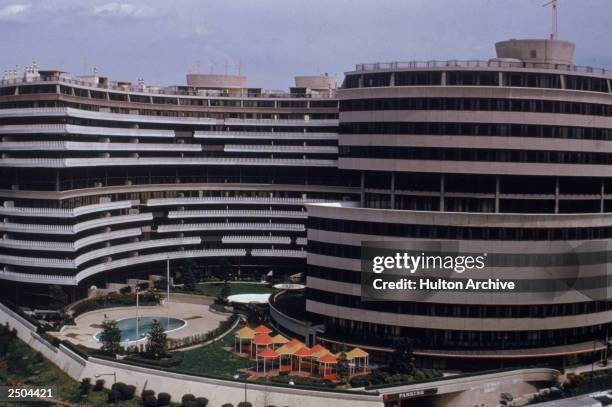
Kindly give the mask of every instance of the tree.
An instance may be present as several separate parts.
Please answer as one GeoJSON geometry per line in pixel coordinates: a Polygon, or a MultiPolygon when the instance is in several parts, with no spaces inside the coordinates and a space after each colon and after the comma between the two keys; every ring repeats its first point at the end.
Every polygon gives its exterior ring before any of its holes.
{"type": "Polygon", "coordinates": [[[403,337],[396,340],[393,345],[394,351],[391,355],[391,359],[389,365],[390,370],[394,373],[409,375],[413,373],[414,367],[413,344],[412,338],[403,337]]]}
{"type": "Polygon", "coordinates": [[[50,300],[49,303],[52,308],[57,309],[63,309],[68,302],[68,298],[61,286],[57,285],[50,285],[49,288],[49,296],[50,300]]]}
{"type": "Polygon", "coordinates": [[[100,340],[102,344],[101,351],[114,357],[115,355],[121,351],[121,332],[118,327],[116,321],[112,320],[105,320],[102,325],[102,331],[100,335],[100,340]]]}
{"type": "Polygon", "coordinates": [[[147,334],[147,352],[149,356],[155,359],[159,359],[167,354],[167,336],[161,324],[156,320],[154,320],[148,333],[147,334]]]}
{"type": "Polygon", "coordinates": [[[190,268],[186,268],[186,270],[182,273],[182,277],[184,288],[184,290],[189,291],[195,291],[196,289],[196,281],[197,283],[195,276],[193,272],[190,268]]]}
{"type": "Polygon", "coordinates": [[[231,293],[231,289],[229,284],[226,280],[226,282],[224,282],[219,294],[221,298],[221,299],[225,300],[231,293]]]}
{"type": "Polygon", "coordinates": [[[349,364],[345,350],[343,349],[341,353],[338,358],[336,367],[337,375],[341,382],[345,384],[349,382],[348,381],[350,376],[349,364]]]}
{"type": "Polygon", "coordinates": [[[219,280],[225,282],[229,281],[230,277],[232,273],[232,267],[230,263],[227,259],[228,258],[222,258],[220,262],[219,266],[215,271],[215,277],[219,280]]]}

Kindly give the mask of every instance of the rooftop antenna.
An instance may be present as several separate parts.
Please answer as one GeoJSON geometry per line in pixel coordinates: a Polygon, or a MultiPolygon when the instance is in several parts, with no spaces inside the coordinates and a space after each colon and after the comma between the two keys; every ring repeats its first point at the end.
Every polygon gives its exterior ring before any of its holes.
{"type": "Polygon", "coordinates": [[[238,76],[242,75],[241,74],[241,62],[239,59],[238,64],[238,76]]]}
{"type": "Polygon", "coordinates": [[[550,38],[551,40],[555,40],[558,39],[558,35],[557,12],[558,0],[551,0],[546,3],[542,6],[545,7],[551,5],[552,17],[552,25],[551,29],[550,38]]]}
{"type": "Polygon", "coordinates": [[[196,73],[201,73],[201,61],[199,58],[196,62],[196,73]]]}

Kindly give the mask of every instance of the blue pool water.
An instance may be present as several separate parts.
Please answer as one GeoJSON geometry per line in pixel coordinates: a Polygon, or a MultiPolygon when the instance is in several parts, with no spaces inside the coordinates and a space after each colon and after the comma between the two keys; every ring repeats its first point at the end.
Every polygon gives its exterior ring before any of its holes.
{"type": "MultiPolygon", "coordinates": [[[[184,326],[187,323],[183,320],[175,318],[159,317],[142,317],[138,318],[138,326],[139,338],[136,334],[136,323],[137,317],[128,318],[117,321],[117,325],[121,333],[121,341],[133,341],[145,338],[148,331],[149,331],[154,320],[157,320],[161,324],[165,331],[175,330],[184,326]]],[[[100,332],[93,337],[99,341],[100,332]]]]}

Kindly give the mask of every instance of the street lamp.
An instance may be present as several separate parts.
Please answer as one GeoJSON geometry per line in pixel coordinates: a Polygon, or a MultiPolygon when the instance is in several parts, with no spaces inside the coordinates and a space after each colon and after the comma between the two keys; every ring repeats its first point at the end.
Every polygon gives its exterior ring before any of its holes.
{"type": "Polygon", "coordinates": [[[119,406],[118,405],[117,395],[116,380],[116,372],[111,372],[113,373],[95,374],[94,377],[97,378],[104,376],[113,376],[114,378],[113,386],[111,389],[111,395],[113,396],[114,402],[115,407],[119,406]]]}
{"type": "MultiPolygon", "coordinates": [[[[246,406],[247,404],[247,378],[245,375],[244,380],[244,402],[246,406]]],[[[240,379],[240,375],[238,374],[236,374],[232,377],[236,380],[238,380],[240,379]]]]}

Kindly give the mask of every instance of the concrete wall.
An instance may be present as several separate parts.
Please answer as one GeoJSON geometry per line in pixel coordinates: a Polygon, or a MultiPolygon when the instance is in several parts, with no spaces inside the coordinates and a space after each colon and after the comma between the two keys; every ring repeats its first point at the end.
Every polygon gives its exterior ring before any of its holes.
{"type": "MultiPolygon", "coordinates": [[[[117,372],[117,380],[137,387],[137,394],[145,387],[154,390],[158,393],[165,392],[171,394],[173,402],[180,401],[182,395],[189,393],[208,398],[210,407],[217,407],[229,402],[235,405],[244,400],[244,383],[161,371],[95,358],[83,359],[62,345],[56,348],[36,333],[33,325],[0,303],[0,322],[16,329],[20,339],[39,352],[77,381],[87,377],[95,380],[94,375],[117,372]]],[[[379,407],[383,405],[381,396],[330,392],[253,384],[249,383],[247,387],[247,400],[257,407],[269,405],[284,406],[316,407],[330,405],[337,407],[379,407]]],[[[112,377],[105,377],[107,388],[112,384],[112,377]]]]}

